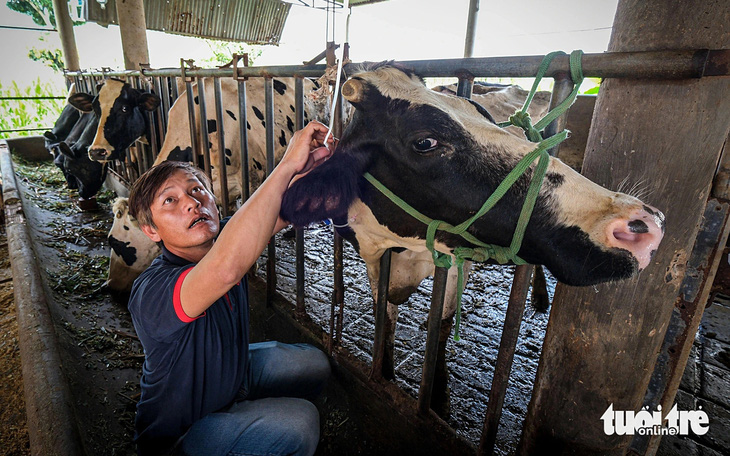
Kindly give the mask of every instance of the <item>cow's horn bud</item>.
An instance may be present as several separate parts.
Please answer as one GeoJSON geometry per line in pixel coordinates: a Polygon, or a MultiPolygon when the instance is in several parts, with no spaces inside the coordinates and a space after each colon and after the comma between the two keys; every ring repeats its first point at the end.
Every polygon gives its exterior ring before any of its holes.
{"type": "Polygon", "coordinates": [[[363,85],[361,81],[356,79],[349,79],[342,87],[341,92],[344,98],[353,103],[356,103],[362,101],[364,92],[363,85]]]}

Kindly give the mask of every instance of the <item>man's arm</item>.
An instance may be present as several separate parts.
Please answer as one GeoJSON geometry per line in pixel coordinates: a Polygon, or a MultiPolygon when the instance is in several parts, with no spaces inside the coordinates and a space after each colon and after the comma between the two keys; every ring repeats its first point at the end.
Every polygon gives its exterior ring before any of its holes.
{"type": "Polygon", "coordinates": [[[195,317],[201,314],[239,281],[255,262],[273,234],[285,226],[285,222],[280,220],[279,215],[283,194],[295,176],[309,171],[331,156],[332,150],[322,146],[327,130],[323,124],[313,121],[303,129],[295,133],[282,160],[272,173],[228,222],[211,249],[193,269],[189,272],[182,285],[180,297],[183,310],[190,317],[195,317]]]}

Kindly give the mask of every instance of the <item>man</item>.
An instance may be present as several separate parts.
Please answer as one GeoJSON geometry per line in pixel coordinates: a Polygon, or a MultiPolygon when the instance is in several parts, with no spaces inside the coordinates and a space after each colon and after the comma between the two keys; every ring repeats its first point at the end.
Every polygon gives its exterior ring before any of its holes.
{"type": "Polygon", "coordinates": [[[327,128],[318,122],[312,122],[295,134],[281,162],[248,201],[228,220],[220,221],[208,177],[198,169],[187,163],[168,161],[150,169],[135,184],[130,195],[130,214],[137,219],[143,232],[155,242],[162,242],[162,253],[134,283],[128,304],[134,325],[145,351],[140,398],[137,408],[135,441],[140,455],[183,454],[212,456],[233,454],[312,455],[319,439],[318,410],[308,401],[321,391],[330,373],[329,361],[322,352],[306,344],[289,345],[272,342],[249,345],[247,287],[245,274],[254,263],[272,235],[287,225],[278,215],[283,194],[294,178],[307,172],[331,156],[334,143],[323,145],[327,128]]]}

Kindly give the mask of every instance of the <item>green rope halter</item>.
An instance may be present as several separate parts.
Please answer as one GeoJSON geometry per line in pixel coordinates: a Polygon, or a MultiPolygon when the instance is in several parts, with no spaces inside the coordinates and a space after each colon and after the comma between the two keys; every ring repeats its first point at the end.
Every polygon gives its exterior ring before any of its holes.
{"type": "Polygon", "coordinates": [[[548,54],[540,65],[535,81],[522,108],[510,117],[510,121],[498,125],[502,127],[513,125],[521,127],[530,141],[538,143],[536,148],[520,160],[474,215],[460,224],[455,226],[441,220],[434,220],[421,213],[392,192],[367,171],[364,175],[365,179],[391,201],[411,216],[427,225],[426,238],[426,247],[432,254],[435,267],[452,268],[452,254],[458,271],[457,288],[457,304],[454,340],[460,340],[459,334],[464,277],[463,266],[466,259],[478,262],[484,262],[492,259],[501,264],[511,262],[518,265],[527,263],[517,255],[520,248],[549,164],[548,150],[556,146],[566,139],[569,132],[565,130],[547,139],[543,139],[540,131],[551,122],[563,114],[574,102],[583,79],[581,64],[582,51],[573,51],[570,58],[571,75],[575,86],[570,95],[560,104],[533,126],[527,110],[537,90],[538,84],[556,55],[565,54],[559,51],[548,54]],[[472,224],[494,207],[521,176],[525,174],[535,160],[538,162],[533,173],[511,242],[509,247],[487,244],[481,241],[468,232],[472,224]],[[442,231],[460,236],[477,247],[455,247],[451,255],[435,249],[435,238],[437,231],[442,231]]]}

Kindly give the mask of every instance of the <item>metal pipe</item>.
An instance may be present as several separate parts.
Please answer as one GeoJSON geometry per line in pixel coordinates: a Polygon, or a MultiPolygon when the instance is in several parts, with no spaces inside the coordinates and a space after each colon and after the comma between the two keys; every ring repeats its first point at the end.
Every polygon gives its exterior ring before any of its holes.
{"type": "Polygon", "coordinates": [[[431,303],[428,319],[427,339],[422,372],[422,377],[419,390],[418,401],[418,412],[423,415],[427,414],[430,408],[437,360],[439,339],[445,294],[448,275],[448,269],[436,266],[434,276],[431,303]]]}
{"type": "MultiPolygon", "coordinates": [[[[554,85],[548,110],[552,110],[565,100],[569,96],[573,89],[574,84],[569,73],[562,72],[555,75],[554,80],[554,85]]],[[[568,110],[563,115],[552,121],[544,130],[543,138],[548,138],[564,130],[567,123],[568,110]]],[[[560,144],[548,150],[550,156],[558,156],[560,144]]]]}
{"type": "MultiPolygon", "coordinates": [[[[153,151],[153,157],[156,159],[161,147],[164,142],[167,124],[167,120],[165,114],[169,109],[169,93],[166,89],[168,85],[164,84],[165,90],[163,90],[163,77],[155,77],[154,82],[155,90],[160,98],[160,104],[155,111],[158,121],[154,123],[157,126],[158,136],[160,143],[160,147],[153,151]]],[[[152,118],[155,119],[154,112],[152,118]]]]}
{"type": "Polygon", "coordinates": [[[229,197],[227,177],[226,155],[223,110],[221,83],[220,78],[214,78],[214,91],[218,140],[218,175],[221,191],[220,197],[222,206],[221,211],[224,218],[228,216],[229,197]]]}
{"type": "MultiPolygon", "coordinates": [[[[584,77],[611,78],[672,79],[697,78],[712,76],[730,76],[730,49],[709,50],[673,50],[630,52],[613,52],[584,54],[582,61],[584,77]]],[[[474,77],[534,77],[544,56],[526,56],[495,57],[401,61],[397,63],[410,67],[422,77],[442,77],[457,76],[461,73],[467,73],[474,77]]],[[[238,77],[320,77],[326,69],[326,65],[291,65],[285,66],[238,67],[237,71],[238,77]]],[[[186,74],[197,77],[216,76],[233,76],[233,69],[186,69],[186,74]]],[[[558,56],[552,62],[546,74],[547,77],[552,77],[559,72],[569,72],[569,56],[558,56]]],[[[181,69],[144,70],[145,76],[181,76],[181,69]]],[[[107,76],[122,77],[141,72],[128,71],[126,72],[105,72],[107,76]]],[[[349,75],[364,63],[349,63],[343,67],[349,75]]],[[[69,77],[77,72],[68,72],[69,77]]],[[[90,74],[102,74],[94,71],[90,74]]]]}
{"type": "MultiPolygon", "coordinates": [[[[305,314],[305,269],[304,246],[304,233],[302,228],[298,227],[295,231],[296,293],[296,310],[301,314],[305,314]]],[[[301,130],[304,126],[304,99],[303,78],[295,78],[295,130],[301,130]]],[[[332,332],[334,326],[331,318],[330,328],[332,332]]],[[[333,338],[330,337],[330,349],[331,351],[333,338]]]]}
{"type": "MultiPolygon", "coordinates": [[[[266,161],[267,165],[266,172],[267,177],[272,173],[275,165],[275,152],[274,111],[273,78],[264,78],[265,112],[266,134],[266,161]]],[[[276,253],[275,236],[272,236],[268,244],[267,271],[267,288],[266,303],[269,307],[273,302],[274,295],[276,291],[276,278],[275,257],[276,253]]]]}
{"type": "Polygon", "coordinates": [[[212,176],[210,154],[210,149],[207,112],[205,93],[205,80],[201,77],[197,77],[197,89],[199,112],[200,112],[199,121],[204,165],[204,170],[212,182],[212,176]]]}
{"type": "Polygon", "coordinates": [[[195,164],[197,165],[197,159],[199,155],[198,144],[196,136],[196,120],[192,84],[190,81],[186,81],[186,90],[188,114],[189,128],[192,151],[192,156],[195,164]]]}
{"type": "Polygon", "coordinates": [[[246,202],[250,195],[249,156],[247,118],[247,98],[246,81],[240,80],[238,84],[239,118],[240,149],[241,159],[241,168],[242,202],[246,202]]]}
{"type": "Polygon", "coordinates": [[[479,455],[492,455],[496,441],[497,431],[505,397],[522,319],[524,312],[528,289],[534,269],[533,265],[516,266],[503,330],[488,401],[486,414],[478,452],[479,455]]]}
{"type": "Polygon", "coordinates": [[[388,295],[389,283],[391,264],[391,249],[387,249],[381,257],[376,303],[374,336],[372,360],[372,365],[370,377],[378,379],[383,378],[383,364],[385,347],[388,295]]]}
{"type": "Polygon", "coordinates": [[[470,0],[467,23],[464,53],[464,58],[469,58],[473,56],[474,45],[480,0],[470,0]]]}

